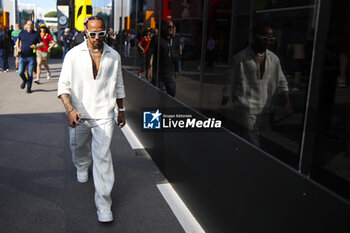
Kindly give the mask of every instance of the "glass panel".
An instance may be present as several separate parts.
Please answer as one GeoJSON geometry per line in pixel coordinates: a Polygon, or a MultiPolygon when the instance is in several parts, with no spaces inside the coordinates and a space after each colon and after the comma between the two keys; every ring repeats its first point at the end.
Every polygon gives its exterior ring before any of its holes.
{"type": "MultiPolygon", "coordinates": [[[[217,114],[219,113],[219,104],[222,98],[222,90],[227,78],[227,73],[230,66],[229,63],[229,57],[233,54],[230,54],[230,47],[234,44],[230,35],[232,30],[231,26],[232,14],[232,7],[235,1],[218,0],[220,1],[209,1],[207,31],[207,37],[205,47],[205,66],[203,69],[203,96],[201,100],[201,111],[208,116],[218,118],[217,114]]],[[[241,36],[245,34],[245,39],[249,36],[241,30],[241,36]]],[[[228,127],[228,121],[223,125],[233,130],[233,128],[228,127]]],[[[249,7],[245,13],[249,16],[249,7]]],[[[250,25],[246,25],[248,29],[250,25]]]]}
{"type": "Polygon", "coordinates": [[[123,55],[123,66],[141,78],[146,80],[159,87],[171,95],[192,107],[198,108],[199,103],[200,71],[203,10],[203,0],[185,0],[181,1],[163,0],[144,1],[128,0],[124,0],[124,6],[128,2],[130,10],[130,27],[129,31],[132,38],[135,34],[135,40],[131,39],[130,56],[123,55]],[[171,20],[170,24],[175,26],[172,32],[171,38],[164,39],[169,32],[167,26],[168,22],[164,23],[164,20],[171,20]],[[157,35],[159,35],[161,42],[158,52],[158,40],[157,35]],[[164,24],[163,33],[162,32],[162,23],[164,24]],[[175,78],[177,71],[179,76],[175,78]],[[157,60],[158,54],[161,59],[157,60]],[[144,53],[146,47],[148,52],[144,53]],[[157,62],[159,66],[157,70],[157,62]]]}
{"type": "Polygon", "coordinates": [[[178,68],[180,76],[176,81],[176,95],[175,97],[184,103],[194,108],[198,108],[199,104],[200,76],[201,48],[203,24],[204,0],[184,0],[182,1],[172,1],[172,20],[176,27],[176,32],[174,38],[181,47],[181,51],[178,68]]]}
{"type": "Polygon", "coordinates": [[[311,176],[349,200],[350,200],[350,88],[349,84],[350,72],[349,66],[350,58],[350,48],[349,44],[350,38],[350,34],[349,30],[350,24],[350,2],[345,0],[339,1],[332,1],[330,20],[324,63],[322,67],[322,77],[320,77],[321,83],[320,107],[317,111],[318,121],[318,127],[316,131],[314,160],[314,164],[311,176]]]}
{"type": "Polygon", "coordinates": [[[137,35],[142,28],[138,27],[139,23],[141,21],[139,17],[142,16],[143,11],[141,7],[141,0],[123,0],[118,8],[118,4],[117,3],[117,19],[118,31],[123,30],[121,38],[122,38],[122,45],[119,50],[122,57],[122,62],[123,68],[133,72],[134,72],[136,75],[140,65],[140,55],[139,51],[137,47],[138,42],[137,35]],[[123,14],[123,18],[124,24],[122,24],[121,20],[123,14]],[[118,10],[118,9],[122,9],[121,5],[123,5],[124,10],[118,10]]]}
{"type": "Polygon", "coordinates": [[[203,87],[203,97],[201,101],[202,111],[208,116],[222,119],[224,126],[271,154],[295,167],[298,165],[307,92],[313,42],[315,9],[313,0],[287,1],[283,0],[265,1],[249,1],[241,0],[231,1],[220,0],[216,1],[210,1],[208,25],[208,36],[206,54],[206,64],[203,87]]]}
{"type": "Polygon", "coordinates": [[[158,34],[159,20],[159,16],[161,12],[161,9],[159,5],[155,4],[155,1],[149,0],[150,1],[134,0],[124,0],[123,3],[124,10],[123,17],[123,23],[121,36],[122,44],[120,51],[121,51],[123,67],[127,69],[142,78],[148,80],[152,77],[151,73],[153,73],[150,69],[150,62],[147,58],[146,54],[149,47],[150,43],[158,34]]]}
{"type": "MultiPolygon", "coordinates": [[[[105,25],[106,23],[106,28],[108,28],[113,27],[113,23],[112,4],[112,0],[101,0],[97,1],[92,1],[92,14],[95,15],[99,16],[104,19],[105,25]]],[[[91,11],[91,7],[89,10],[88,6],[86,9],[87,14],[90,10],[91,11]]]]}
{"type": "Polygon", "coordinates": [[[130,6],[130,31],[131,36],[136,35],[135,42],[131,39],[130,56],[123,56],[123,66],[141,78],[146,80],[159,87],[171,95],[192,107],[197,108],[199,104],[199,87],[200,73],[201,43],[203,8],[203,0],[181,1],[162,0],[148,1],[141,1],[129,0],[124,2],[129,2],[130,6]],[[167,28],[174,24],[175,28],[167,28]],[[164,22],[164,20],[171,20],[171,22],[164,22]],[[159,47],[158,52],[158,40],[160,40],[159,47]],[[177,71],[179,76],[175,78],[177,71]],[[158,55],[160,59],[157,61],[158,55]],[[169,32],[173,33],[170,36],[169,32]]]}

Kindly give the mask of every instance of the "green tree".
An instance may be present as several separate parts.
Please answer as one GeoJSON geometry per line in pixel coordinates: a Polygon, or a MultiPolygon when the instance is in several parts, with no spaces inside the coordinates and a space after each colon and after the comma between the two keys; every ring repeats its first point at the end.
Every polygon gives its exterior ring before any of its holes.
{"type": "Polygon", "coordinates": [[[45,17],[57,17],[57,11],[50,11],[52,12],[48,12],[48,13],[43,16],[45,17]]]}

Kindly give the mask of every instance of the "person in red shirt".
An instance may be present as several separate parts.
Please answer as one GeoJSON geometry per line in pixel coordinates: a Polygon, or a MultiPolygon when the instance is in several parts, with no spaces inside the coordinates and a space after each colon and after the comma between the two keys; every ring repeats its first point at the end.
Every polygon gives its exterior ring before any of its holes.
{"type": "Polygon", "coordinates": [[[35,83],[40,84],[41,65],[43,64],[46,69],[47,73],[47,79],[51,79],[51,76],[48,64],[48,59],[51,48],[55,46],[55,42],[51,34],[49,29],[47,28],[45,24],[41,24],[40,29],[40,35],[43,41],[45,46],[37,49],[37,77],[34,81],[35,83]],[[52,42],[51,44],[49,43],[52,42]]]}
{"type": "MultiPolygon", "coordinates": [[[[144,71],[146,64],[146,56],[148,48],[151,42],[150,32],[151,31],[147,29],[145,32],[144,36],[141,38],[138,44],[139,49],[141,50],[142,62],[139,72],[139,76],[141,77],[141,74],[145,72],[144,71]]],[[[146,76],[147,78],[147,73],[146,76]]]]}

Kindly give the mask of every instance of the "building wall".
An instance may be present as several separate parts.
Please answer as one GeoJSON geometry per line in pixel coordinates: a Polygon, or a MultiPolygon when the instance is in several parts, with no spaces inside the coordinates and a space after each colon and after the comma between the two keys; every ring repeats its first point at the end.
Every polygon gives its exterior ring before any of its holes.
{"type": "Polygon", "coordinates": [[[13,27],[16,23],[16,8],[17,0],[7,0],[3,2],[3,10],[9,12],[9,25],[13,25],[13,27]]]}
{"type": "Polygon", "coordinates": [[[125,22],[124,21],[125,17],[130,16],[130,2],[128,1],[122,1],[114,0],[114,16],[115,14],[114,21],[114,31],[118,32],[124,29],[125,22]],[[120,21],[120,17],[123,17],[122,21],[120,21]],[[123,25],[120,27],[121,23],[123,25]]]}
{"type": "Polygon", "coordinates": [[[31,18],[30,15],[33,14],[34,16],[32,20],[35,22],[37,18],[37,6],[34,4],[18,4],[18,11],[20,16],[19,17],[19,23],[22,29],[23,27],[23,26],[26,22],[28,20],[31,18]],[[24,19],[23,17],[22,19],[23,13],[24,11],[25,13],[24,19]]]}
{"type": "MultiPolygon", "coordinates": [[[[349,173],[350,136],[349,120],[350,107],[349,85],[341,88],[337,80],[343,67],[349,75],[349,70],[343,61],[348,58],[346,20],[349,10],[347,1],[312,0],[284,1],[204,0],[172,1],[172,18],[177,29],[177,36],[183,41],[182,74],[176,81],[176,97],[168,96],[163,85],[152,85],[141,72],[142,57],[134,46],[131,51],[131,57],[123,59],[125,84],[127,88],[126,102],[128,123],[158,166],[172,184],[207,232],[334,232],[333,226],[339,226],[347,232],[346,220],[349,216],[350,184],[349,173]],[[265,124],[259,125],[258,143],[247,136],[238,123],[234,102],[223,103],[223,89],[232,76],[232,58],[259,36],[253,29],[260,24],[268,24],[274,31],[274,42],[269,49],[278,57],[282,72],[288,83],[290,101],[294,112],[285,115],[283,99],[276,98],[276,105],[265,117],[265,124]],[[167,111],[171,109],[185,112],[199,118],[215,118],[222,120],[223,126],[219,131],[184,132],[179,129],[172,131],[146,131],[142,127],[144,109],[167,111]],[[212,37],[215,43],[213,52],[207,49],[207,43],[212,37]]],[[[161,29],[162,1],[156,1],[153,8],[148,1],[133,0],[131,16],[135,16],[132,30],[142,34],[144,20],[145,10],[155,9],[157,26],[161,29]]],[[[157,81],[157,69],[152,75],[157,81]]]]}

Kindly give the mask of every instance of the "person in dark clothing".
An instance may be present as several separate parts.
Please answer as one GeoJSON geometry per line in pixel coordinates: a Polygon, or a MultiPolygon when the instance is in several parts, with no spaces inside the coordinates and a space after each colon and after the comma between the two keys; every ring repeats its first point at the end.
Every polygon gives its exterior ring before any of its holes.
{"type": "Polygon", "coordinates": [[[84,31],[81,32],[77,34],[78,35],[74,37],[76,38],[74,39],[72,44],[72,48],[82,43],[86,40],[86,36],[84,31]]]}
{"type": "Polygon", "coordinates": [[[105,42],[111,47],[116,50],[116,41],[114,33],[112,28],[109,28],[107,32],[106,39],[105,37],[105,42]]]}
{"type": "Polygon", "coordinates": [[[61,41],[63,42],[64,49],[62,58],[64,61],[65,56],[68,52],[70,49],[72,43],[72,39],[70,33],[69,34],[70,29],[68,28],[66,28],[64,33],[61,37],[61,41]]]}
{"type": "Polygon", "coordinates": [[[131,39],[130,32],[126,31],[124,31],[124,39],[123,37],[124,45],[124,52],[123,54],[125,58],[129,57],[130,55],[130,47],[131,43],[130,45],[131,39]]]}
{"type": "Polygon", "coordinates": [[[5,31],[10,39],[11,39],[10,41],[10,45],[11,45],[9,49],[11,55],[12,54],[14,53],[14,43],[11,38],[12,34],[12,33],[14,30],[13,25],[11,25],[9,31],[7,28],[5,31]]]}
{"type": "MultiPolygon", "coordinates": [[[[162,22],[162,28],[160,38],[159,64],[159,87],[162,88],[165,86],[166,92],[170,95],[174,97],[176,93],[176,83],[175,79],[179,77],[178,63],[180,56],[180,47],[179,43],[172,38],[174,34],[174,25],[172,21],[168,20],[162,22]]],[[[157,68],[157,55],[158,41],[158,37],[154,37],[152,40],[147,53],[147,61],[149,61],[149,67],[153,66],[152,67],[153,72],[152,77],[152,84],[156,85],[157,83],[156,75],[155,75],[157,68]]]]}
{"type": "Polygon", "coordinates": [[[7,32],[4,32],[0,31],[0,55],[3,72],[8,72],[9,70],[8,57],[10,53],[10,47],[12,47],[11,42],[12,42],[7,32]]]}
{"type": "Polygon", "coordinates": [[[72,41],[71,48],[72,48],[84,42],[85,40],[86,42],[87,37],[85,33],[86,28],[87,24],[88,21],[90,17],[86,17],[84,21],[84,30],[79,33],[73,38],[73,43],[72,41]]]}
{"type": "Polygon", "coordinates": [[[38,32],[34,31],[34,24],[32,20],[28,20],[26,26],[26,30],[21,31],[21,32],[16,43],[17,48],[21,50],[19,62],[19,74],[23,82],[19,88],[24,89],[27,84],[27,93],[32,93],[31,88],[33,80],[33,72],[35,57],[34,51],[38,48],[45,46],[38,32]],[[28,68],[27,72],[28,76],[28,81],[25,75],[25,69],[26,65],[28,68]]]}

